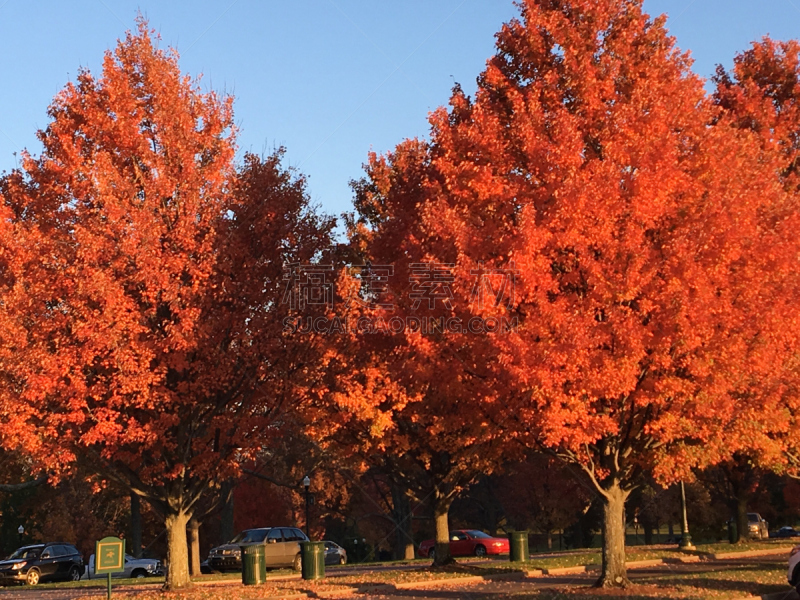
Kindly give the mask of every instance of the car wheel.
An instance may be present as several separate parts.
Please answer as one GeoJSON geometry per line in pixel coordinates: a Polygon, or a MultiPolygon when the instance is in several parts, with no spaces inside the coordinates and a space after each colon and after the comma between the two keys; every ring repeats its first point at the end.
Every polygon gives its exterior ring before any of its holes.
{"type": "Polygon", "coordinates": [[[79,581],[81,578],[81,574],[79,569],[75,566],[72,566],[69,572],[69,579],[72,581],[79,581]]]}
{"type": "Polygon", "coordinates": [[[144,570],[140,569],[135,569],[132,574],[132,578],[141,579],[146,578],[147,574],[144,570]]]}
{"type": "Polygon", "coordinates": [[[29,571],[26,577],[26,583],[29,585],[37,585],[40,580],[40,574],[38,570],[34,568],[29,571]]]}
{"type": "Polygon", "coordinates": [[[293,570],[297,572],[301,571],[302,567],[302,559],[301,554],[298,553],[295,557],[295,558],[292,565],[293,570]]]}
{"type": "Polygon", "coordinates": [[[346,563],[346,559],[344,556],[340,556],[338,565],[339,564],[341,565],[345,565],[346,563]]]}
{"type": "Polygon", "coordinates": [[[475,547],[474,551],[474,555],[477,557],[483,557],[487,555],[486,549],[483,545],[479,545],[475,547]]]}
{"type": "Polygon", "coordinates": [[[792,578],[790,584],[794,586],[798,589],[798,593],[800,594],[800,564],[796,565],[792,575],[792,578]]]}
{"type": "Polygon", "coordinates": [[[435,549],[431,549],[428,553],[428,558],[432,560],[435,560],[435,549]]]}

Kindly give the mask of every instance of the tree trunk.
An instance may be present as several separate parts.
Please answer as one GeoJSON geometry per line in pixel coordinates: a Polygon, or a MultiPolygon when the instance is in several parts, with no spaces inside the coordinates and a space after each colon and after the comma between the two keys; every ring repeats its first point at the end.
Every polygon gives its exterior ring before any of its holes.
{"type": "Polygon", "coordinates": [[[230,542],[235,536],[234,521],[234,500],[232,491],[233,485],[232,483],[223,484],[228,487],[231,491],[228,501],[224,505],[221,514],[220,540],[219,541],[220,545],[230,542]]]}
{"type": "Polygon", "coordinates": [[[190,559],[189,568],[191,576],[199,576],[201,573],[200,562],[200,540],[199,535],[200,523],[195,518],[191,518],[188,523],[187,531],[190,559]]]}
{"type": "Polygon", "coordinates": [[[433,566],[442,566],[455,563],[450,553],[450,549],[449,545],[450,539],[448,517],[449,519],[449,509],[452,502],[452,499],[442,495],[437,490],[434,504],[435,534],[435,553],[433,566]]]}
{"type": "Polygon", "coordinates": [[[141,508],[141,502],[140,498],[137,494],[132,492],[130,495],[130,510],[131,514],[130,523],[130,544],[129,551],[136,559],[141,558],[142,550],[142,531],[141,508]]]}
{"type": "Polygon", "coordinates": [[[742,495],[737,498],[737,512],[736,516],[737,526],[737,542],[746,542],[749,536],[749,522],[747,513],[748,501],[748,495],[742,495]]]}
{"type": "Polygon", "coordinates": [[[395,560],[413,560],[415,557],[415,551],[413,538],[412,517],[410,503],[407,491],[400,485],[394,483],[391,485],[392,501],[392,515],[395,525],[395,533],[394,556],[395,560]]]}
{"type": "Polygon", "coordinates": [[[644,539],[645,545],[653,545],[653,526],[652,522],[647,519],[644,519],[642,525],[643,525],[644,539]]]}
{"type": "Polygon", "coordinates": [[[614,482],[603,492],[603,523],[602,574],[595,586],[600,587],[626,587],[630,582],[627,576],[625,560],[625,527],[624,516],[625,504],[628,494],[620,487],[618,482],[614,482]]]}
{"type": "Polygon", "coordinates": [[[166,581],[164,586],[165,590],[174,590],[184,588],[190,585],[188,546],[186,530],[190,515],[184,512],[172,512],[165,517],[165,524],[167,531],[167,572],[166,581]]]}

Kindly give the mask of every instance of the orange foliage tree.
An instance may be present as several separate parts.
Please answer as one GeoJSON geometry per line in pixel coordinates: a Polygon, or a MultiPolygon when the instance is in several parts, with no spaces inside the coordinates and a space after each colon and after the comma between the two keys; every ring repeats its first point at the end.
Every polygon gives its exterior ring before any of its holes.
{"type": "Polygon", "coordinates": [[[385,157],[371,157],[367,201],[361,211],[382,233],[382,242],[404,256],[453,266],[453,312],[465,324],[476,318],[512,325],[510,332],[419,339],[436,376],[429,382],[443,392],[451,377],[480,383],[477,393],[457,411],[439,412],[443,423],[469,415],[474,423],[494,423],[525,444],[544,449],[577,467],[603,501],[603,564],[598,586],[626,586],[623,509],[629,493],[649,470],[665,482],[687,474],[690,467],[720,460],[738,445],[770,445],[759,403],[777,397],[781,388],[769,372],[786,350],[775,312],[762,310],[766,292],[786,301],[798,248],[789,235],[797,219],[791,203],[774,176],[776,164],[754,148],[752,135],[718,120],[719,114],[665,28],[665,18],[650,19],[637,1],[529,0],[520,3],[521,18],[506,24],[498,35],[497,52],[479,78],[476,98],[470,99],[456,86],[448,108],[432,113],[430,143],[406,141],[385,157]],[[514,274],[514,286],[491,283],[490,302],[475,302],[475,277],[514,274]],[[749,425],[726,437],[734,415],[749,425]],[[761,378],[765,383],[754,403],[752,382],[761,378]],[[456,357],[443,368],[442,357],[456,357]]]}
{"type": "MultiPolygon", "coordinates": [[[[800,44],[795,40],[779,42],[766,37],[735,58],[731,73],[718,66],[715,78],[714,102],[723,110],[718,121],[754,135],[766,162],[773,165],[787,194],[786,205],[781,213],[774,213],[772,225],[779,227],[791,238],[800,197],[800,59],[800,44]]],[[[759,409],[759,415],[750,415],[755,419],[739,419],[736,426],[766,431],[757,424],[767,418],[772,424],[769,433],[771,443],[744,444],[740,450],[763,466],[800,479],[800,445],[795,434],[800,406],[800,356],[796,351],[800,337],[800,321],[797,317],[796,299],[800,293],[800,285],[795,275],[798,253],[793,244],[783,244],[768,248],[776,257],[774,268],[778,277],[765,277],[760,286],[760,292],[765,300],[759,308],[761,314],[769,313],[774,324],[773,333],[775,341],[783,345],[783,352],[776,353],[766,372],[751,380],[745,393],[759,409]],[[772,392],[765,399],[765,391],[772,392]]],[[[746,515],[739,509],[740,531],[746,515]]]]}
{"type": "Polygon", "coordinates": [[[424,145],[411,141],[399,147],[391,165],[373,156],[364,179],[354,183],[356,212],[349,217],[351,273],[342,276],[340,290],[350,328],[344,336],[330,336],[332,348],[328,387],[333,402],[321,406],[334,409],[331,418],[324,419],[326,430],[316,434],[325,448],[363,462],[364,467],[386,479],[392,495],[391,514],[397,528],[397,552],[410,553],[411,520],[414,507],[432,506],[436,539],[434,565],[450,563],[449,509],[457,496],[481,477],[491,473],[502,460],[518,455],[522,446],[507,444],[502,431],[493,423],[499,395],[484,379],[475,376],[477,366],[490,352],[489,344],[478,344],[457,322],[459,315],[446,261],[429,261],[419,206],[414,204],[426,154],[424,145]],[[476,403],[488,408],[482,413],[474,411],[476,403]]]}
{"type": "Polygon", "coordinates": [[[78,455],[86,455],[105,476],[117,480],[147,500],[161,514],[168,531],[169,588],[189,584],[186,526],[199,500],[236,475],[242,462],[254,459],[275,416],[297,402],[296,392],[313,362],[312,339],[282,337],[284,264],[311,261],[328,246],[331,223],[309,211],[303,180],[280,166],[281,152],[264,159],[249,155],[236,172],[232,99],[200,90],[197,83],[179,72],[177,53],[160,49],[142,19],[137,29],[106,54],[99,79],[85,70],[56,97],[49,110],[51,122],[38,136],[45,147],[40,157],[25,156],[21,169],[2,180],[2,258],[15,257],[11,268],[3,271],[5,321],[2,398],[17,410],[3,411],[5,443],[24,447],[55,471],[78,455]]]}

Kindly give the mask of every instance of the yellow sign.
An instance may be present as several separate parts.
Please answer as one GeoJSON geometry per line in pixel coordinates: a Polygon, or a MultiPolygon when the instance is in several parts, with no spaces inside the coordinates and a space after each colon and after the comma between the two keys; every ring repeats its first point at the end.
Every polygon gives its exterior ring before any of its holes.
{"type": "Polygon", "coordinates": [[[120,572],[124,571],[125,541],[119,538],[113,537],[107,537],[96,542],[95,565],[95,574],[120,572]]]}

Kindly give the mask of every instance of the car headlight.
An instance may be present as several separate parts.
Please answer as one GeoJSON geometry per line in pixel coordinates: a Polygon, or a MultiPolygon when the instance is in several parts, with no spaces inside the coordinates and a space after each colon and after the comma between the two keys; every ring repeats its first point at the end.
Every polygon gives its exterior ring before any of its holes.
{"type": "Polygon", "coordinates": [[[11,566],[12,570],[18,570],[26,566],[27,565],[27,561],[23,561],[21,562],[15,563],[11,566]]]}

